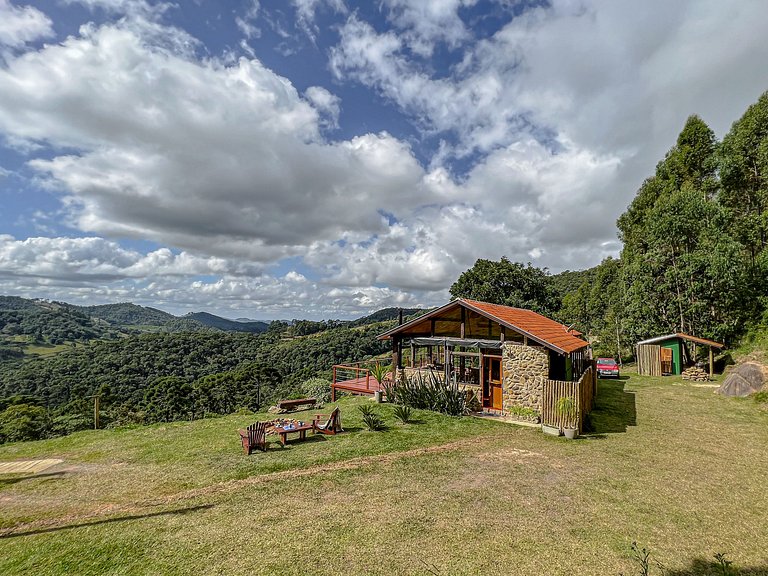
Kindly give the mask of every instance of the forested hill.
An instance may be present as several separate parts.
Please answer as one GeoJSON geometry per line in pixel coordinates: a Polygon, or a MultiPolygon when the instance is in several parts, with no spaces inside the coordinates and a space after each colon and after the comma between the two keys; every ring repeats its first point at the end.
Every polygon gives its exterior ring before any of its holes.
{"type": "Polygon", "coordinates": [[[102,319],[114,325],[129,326],[146,325],[161,326],[178,318],[169,313],[150,307],[144,307],[130,303],[117,303],[111,304],[88,306],[79,306],[69,305],[74,309],[78,310],[87,315],[102,319]]]}
{"type": "Polygon", "coordinates": [[[387,344],[377,340],[375,336],[394,325],[390,322],[354,328],[340,327],[309,336],[287,339],[277,323],[265,334],[214,332],[182,333],[148,333],[110,341],[98,341],[66,351],[54,356],[6,364],[0,376],[0,413],[5,406],[22,403],[44,407],[62,418],[72,416],[89,418],[88,397],[99,392],[105,396],[103,407],[110,419],[125,421],[146,421],[145,409],[158,402],[156,396],[178,390],[178,401],[188,402],[191,397],[209,412],[218,399],[238,392],[238,385],[227,389],[247,372],[246,385],[260,387],[258,399],[249,397],[242,405],[257,409],[275,399],[300,393],[302,382],[317,375],[329,375],[333,365],[377,356],[387,351],[387,344]]]}
{"type": "Polygon", "coordinates": [[[198,322],[203,325],[224,331],[258,333],[266,331],[269,327],[269,323],[258,321],[235,321],[224,318],[205,312],[198,312],[185,315],[181,320],[192,320],[198,322]]]}
{"type": "Polygon", "coordinates": [[[59,344],[66,342],[85,341],[96,338],[114,337],[118,334],[106,323],[90,316],[66,304],[25,299],[16,297],[0,296],[0,348],[5,343],[17,341],[21,338],[40,343],[59,344]]]}

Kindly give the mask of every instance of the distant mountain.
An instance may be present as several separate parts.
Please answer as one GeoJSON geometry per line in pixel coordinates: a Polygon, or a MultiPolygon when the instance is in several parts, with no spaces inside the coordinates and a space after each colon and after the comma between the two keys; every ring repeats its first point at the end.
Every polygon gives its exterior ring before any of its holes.
{"type": "Polygon", "coordinates": [[[176,317],[169,313],[150,307],[144,307],[131,303],[122,303],[90,306],[76,307],[86,314],[93,317],[99,318],[111,324],[116,324],[128,326],[145,325],[155,325],[160,326],[177,319],[176,317]]]}
{"type": "Polygon", "coordinates": [[[226,319],[206,312],[196,312],[187,314],[181,318],[185,320],[188,319],[196,321],[205,326],[224,331],[258,333],[265,332],[269,327],[268,323],[257,321],[249,321],[245,322],[226,319]]]}

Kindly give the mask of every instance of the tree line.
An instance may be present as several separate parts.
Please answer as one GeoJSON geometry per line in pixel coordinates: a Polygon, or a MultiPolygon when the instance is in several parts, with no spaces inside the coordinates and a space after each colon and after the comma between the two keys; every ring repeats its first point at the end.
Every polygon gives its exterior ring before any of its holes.
{"type": "Polygon", "coordinates": [[[4,364],[0,379],[0,441],[31,439],[93,427],[93,395],[101,395],[102,424],[118,425],[197,418],[230,413],[240,409],[258,410],[280,399],[300,394],[302,383],[317,375],[329,377],[333,365],[372,357],[386,352],[387,346],[374,337],[391,326],[391,322],[352,328],[340,327],[302,338],[286,337],[291,333],[286,323],[274,322],[265,334],[209,332],[143,334],[112,341],[98,341],[49,357],[4,364]]]}
{"type": "Polygon", "coordinates": [[[650,336],[680,332],[732,344],[748,334],[768,331],[768,112],[768,91],[738,119],[720,143],[701,117],[690,116],[675,143],[638,190],[635,198],[616,223],[623,248],[619,259],[609,258],[593,269],[550,276],[545,271],[503,259],[499,262],[480,260],[451,287],[451,294],[533,309],[579,329],[588,336],[598,354],[631,357],[634,343],[650,336]]]}

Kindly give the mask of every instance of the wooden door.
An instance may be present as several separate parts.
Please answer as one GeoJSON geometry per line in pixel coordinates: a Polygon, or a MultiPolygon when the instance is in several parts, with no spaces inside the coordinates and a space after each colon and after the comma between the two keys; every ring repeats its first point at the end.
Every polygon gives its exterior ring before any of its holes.
{"type": "Polygon", "coordinates": [[[662,374],[673,374],[673,350],[669,348],[660,347],[660,354],[661,370],[662,374]]]}
{"type": "Polygon", "coordinates": [[[502,368],[501,357],[490,357],[486,356],[484,359],[484,378],[483,387],[484,391],[483,406],[495,409],[502,410],[503,406],[502,381],[502,368]]]}

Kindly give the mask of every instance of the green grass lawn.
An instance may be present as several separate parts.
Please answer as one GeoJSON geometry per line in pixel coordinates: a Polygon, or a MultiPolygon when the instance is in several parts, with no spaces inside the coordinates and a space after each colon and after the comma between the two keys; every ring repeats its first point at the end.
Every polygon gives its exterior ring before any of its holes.
{"type": "MultiPolygon", "coordinates": [[[[632,378],[600,382],[599,404],[592,416],[594,433],[573,442],[546,436],[537,430],[490,421],[417,412],[417,423],[397,425],[387,404],[378,407],[388,424],[386,432],[364,432],[356,406],[369,400],[348,398],[340,402],[345,434],[315,437],[281,448],[274,439],[267,453],[242,454],[236,432],[254,417],[240,416],[123,430],[84,432],[60,439],[0,446],[0,461],[31,458],[62,458],[65,464],[33,477],[0,476],[0,574],[547,574],[641,574],[629,551],[633,540],[650,549],[669,575],[721,574],[712,554],[723,551],[734,562],[735,574],[768,574],[768,413],[749,400],[724,398],[675,378],[632,378]]],[[[663,574],[654,564],[650,574],[663,574]]]]}

